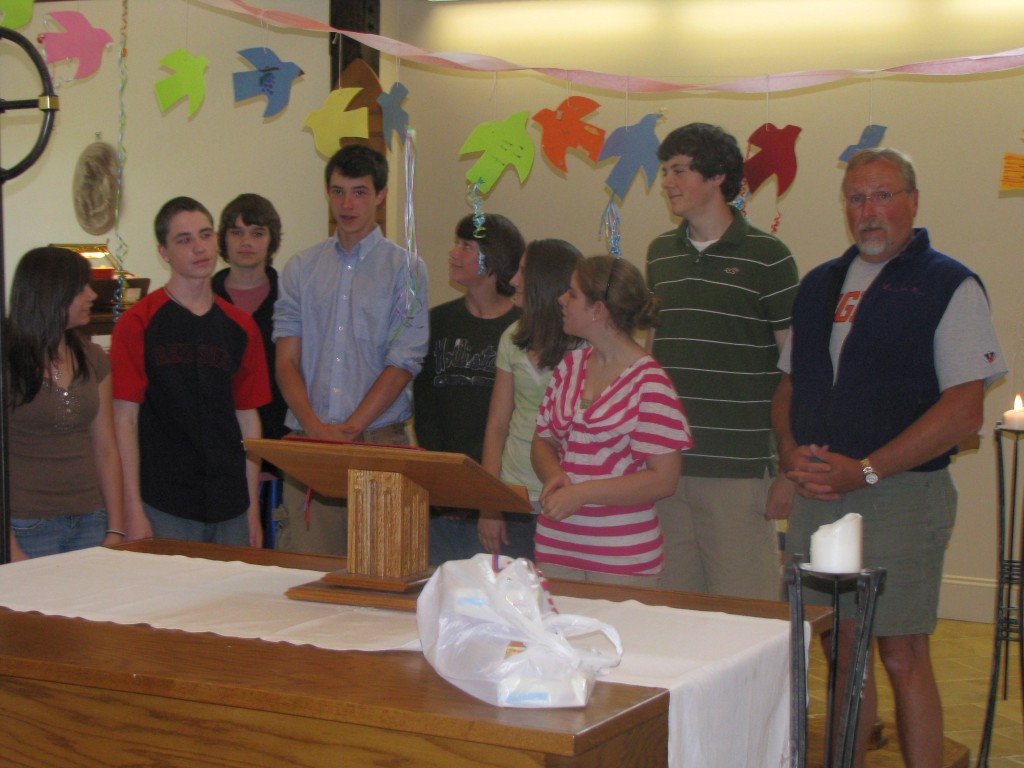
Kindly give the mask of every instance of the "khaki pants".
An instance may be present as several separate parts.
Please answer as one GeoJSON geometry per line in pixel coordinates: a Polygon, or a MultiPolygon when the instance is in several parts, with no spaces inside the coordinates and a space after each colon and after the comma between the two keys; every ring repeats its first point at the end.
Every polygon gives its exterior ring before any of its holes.
{"type": "Polygon", "coordinates": [[[657,509],[665,540],[665,566],[662,576],[661,588],[779,601],[781,593],[781,560],[775,523],[764,518],[770,477],[748,479],[687,477],[683,475],[674,495],[657,503],[657,509]]]}

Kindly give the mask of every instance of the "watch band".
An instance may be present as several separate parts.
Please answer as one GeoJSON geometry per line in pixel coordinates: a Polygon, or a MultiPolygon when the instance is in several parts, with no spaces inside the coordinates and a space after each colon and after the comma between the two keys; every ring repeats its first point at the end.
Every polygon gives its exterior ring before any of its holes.
{"type": "Polygon", "coordinates": [[[865,480],[868,485],[876,485],[879,481],[879,476],[872,466],[869,457],[860,460],[861,467],[865,480]]]}

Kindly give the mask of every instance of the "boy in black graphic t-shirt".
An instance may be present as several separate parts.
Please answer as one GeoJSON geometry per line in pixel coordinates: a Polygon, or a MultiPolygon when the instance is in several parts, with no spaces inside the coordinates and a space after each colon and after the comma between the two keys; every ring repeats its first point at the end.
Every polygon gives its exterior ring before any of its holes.
{"type": "MultiPolygon", "coordinates": [[[[464,453],[479,462],[482,458],[483,440],[494,381],[497,346],[503,331],[521,315],[511,299],[515,289],[509,284],[517,270],[526,243],[514,224],[504,216],[488,213],[479,227],[470,215],[463,218],[456,227],[455,243],[449,254],[449,278],[465,290],[465,297],[434,307],[430,313],[430,341],[422,369],[414,383],[414,422],[418,445],[431,450],[464,453]]],[[[430,528],[430,562],[436,565],[450,559],[464,559],[484,550],[479,542],[475,512],[432,509],[430,528]]]]}

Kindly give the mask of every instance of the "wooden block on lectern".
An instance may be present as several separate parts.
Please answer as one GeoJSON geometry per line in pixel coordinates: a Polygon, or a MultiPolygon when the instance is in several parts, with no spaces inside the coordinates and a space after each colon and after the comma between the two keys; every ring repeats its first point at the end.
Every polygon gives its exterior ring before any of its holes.
{"type": "Polygon", "coordinates": [[[427,492],[402,474],[364,470],[349,470],[348,569],[350,573],[386,578],[399,578],[428,569],[428,537],[429,501],[427,492]]]}

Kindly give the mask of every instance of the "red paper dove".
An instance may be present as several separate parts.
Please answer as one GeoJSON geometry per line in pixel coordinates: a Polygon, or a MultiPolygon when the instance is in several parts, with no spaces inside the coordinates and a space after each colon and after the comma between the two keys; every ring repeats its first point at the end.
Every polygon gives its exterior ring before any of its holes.
{"type": "Polygon", "coordinates": [[[795,152],[795,142],[802,129],[791,124],[781,129],[774,125],[766,123],[757,129],[748,139],[749,144],[758,147],[760,151],[744,163],[745,174],[751,193],[755,192],[772,174],[777,176],[778,196],[782,196],[793,182],[797,169],[797,162],[795,152]]]}
{"type": "Polygon", "coordinates": [[[533,115],[532,119],[542,127],[541,147],[544,154],[553,165],[563,171],[567,171],[566,160],[566,151],[570,148],[582,148],[590,159],[596,163],[604,141],[605,131],[581,120],[600,106],[598,102],[583,96],[573,96],[564,100],[557,110],[544,109],[533,115]]]}

